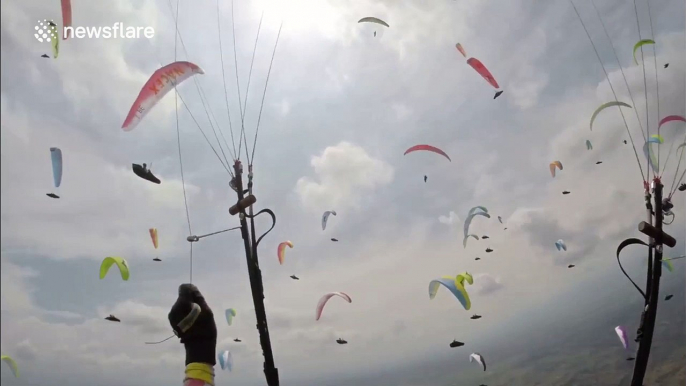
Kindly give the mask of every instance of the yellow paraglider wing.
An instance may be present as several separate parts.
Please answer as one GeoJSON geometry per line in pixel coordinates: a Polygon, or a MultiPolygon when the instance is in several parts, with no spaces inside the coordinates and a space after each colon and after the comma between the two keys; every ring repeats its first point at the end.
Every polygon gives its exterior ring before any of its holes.
{"type": "Polygon", "coordinates": [[[129,269],[126,260],[120,257],[106,257],[102,262],[100,269],[100,279],[104,279],[112,265],[115,264],[117,265],[120,271],[122,279],[126,282],[129,278],[129,269]]]}
{"type": "Polygon", "coordinates": [[[19,376],[19,372],[18,367],[15,361],[11,357],[6,355],[4,355],[0,356],[1,360],[8,364],[8,365],[11,369],[15,377],[18,378],[19,376]]]}
{"type": "Polygon", "coordinates": [[[613,102],[608,102],[603,104],[596,109],[592,115],[590,122],[590,130],[592,130],[593,123],[596,118],[601,111],[609,107],[616,106],[621,106],[631,108],[633,107],[628,104],[620,101],[611,101],[613,102]]]}
{"type": "Polygon", "coordinates": [[[636,43],[633,49],[633,55],[635,63],[636,64],[638,64],[636,57],[636,53],[637,49],[647,44],[655,44],[655,41],[654,41],[650,39],[643,39],[636,43]]]}

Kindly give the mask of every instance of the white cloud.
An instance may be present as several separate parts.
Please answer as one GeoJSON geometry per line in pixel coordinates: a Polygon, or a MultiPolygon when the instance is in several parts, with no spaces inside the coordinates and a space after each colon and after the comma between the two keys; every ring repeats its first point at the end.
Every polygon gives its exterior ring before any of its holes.
{"type": "Polygon", "coordinates": [[[388,184],[393,180],[394,168],[385,161],[371,157],[362,147],[343,141],[336,145],[327,147],[320,156],[312,156],[311,163],[318,181],[314,181],[308,177],[303,177],[298,180],[295,189],[305,207],[314,211],[320,211],[324,208],[334,208],[338,210],[360,207],[360,201],[380,187],[388,184]]]}
{"type": "Polygon", "coordinates": [[[500,280],[500,277],[494,276],[490,274],[485,273],[483,274],[478,274],[474,276],[474,286],[476,289],[476,293],[482,295],[487,295],[496,292],[504,287],[500,280]]]}
{"type": "Polygon", "coordinates": [[[447,225],[452,226],[461,222],[461,220],[457,214],[453,211],[450,211],[448,216],[445,216],[441,215],[438,219],[440,223],[447,225]]]}

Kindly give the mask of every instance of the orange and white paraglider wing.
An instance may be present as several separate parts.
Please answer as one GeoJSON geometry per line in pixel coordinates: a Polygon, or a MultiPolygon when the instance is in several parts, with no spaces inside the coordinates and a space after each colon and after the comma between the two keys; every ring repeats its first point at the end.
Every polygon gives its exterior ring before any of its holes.
{"type": "Polygon", "coordinates": [[[293,243],[290,241],[286,241],[279,244],[277,250],[277,256],[280,264],[284,264],[285,254],[285,249],[287,246],[291,248],[293,248],[293,243]]]}
{"type": "Polygon", "coordinates": [[[560,169],[558,170],[563,170],[563,167],[560,161],[552,161],[549,166],[552,177],[555,177],[555,169],[556,167],[560,169]]]}
{"type": "Polygon", "coordinates": [[[475,70],[490,84],[495,88],[498,89],[500,88],[497,82],[493,76],[490,72],[478,59],[474,58],[468,58],[467,63],[475,70]]]}
{"type": "Polygon", "coordinates": [[[158,232],[156,228],[150,228],[149,231],[151,239],[153,243],[155,249],[158,249],[158,232]]]}
{"type": "Polygon", "coordinates": [[[130,131],[134,129],[145,116],[174,86],[179,84],[193,75],[198,74],[204,74],[203,70],[193,63],[182,61],[178,61],[163,67],[154,72],[153,74],[145,84],[133,104],[122,126],[123,131],[130,131]]]}

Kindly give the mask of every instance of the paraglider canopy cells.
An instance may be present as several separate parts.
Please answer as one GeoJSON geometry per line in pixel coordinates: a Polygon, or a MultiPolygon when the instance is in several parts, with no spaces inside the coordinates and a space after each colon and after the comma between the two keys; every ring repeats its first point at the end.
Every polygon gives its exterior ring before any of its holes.
{"type": "Polygon", "coordinates": [[[121,320],[116,317],[115,316],[110,314],[108,317],[105,317],[105,320],[116,322],[121,322],[121,320]]]}
{"type": "Polygon", "coordinates": [[[349,343],[345,340],[340,338],[335,341],[339,344],[345,344],[349,343]]]}
{"type": "Polygon", "coordinates": [[[450,343],[449,347],[454,348],[464,346],[464,344],[465,343],[454,340],[450,343]]]}

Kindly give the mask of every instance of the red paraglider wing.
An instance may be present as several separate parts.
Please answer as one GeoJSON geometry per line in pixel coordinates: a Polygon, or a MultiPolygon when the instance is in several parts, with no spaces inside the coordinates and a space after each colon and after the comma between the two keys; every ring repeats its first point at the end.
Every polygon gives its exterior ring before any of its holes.
{"type": "Polygon", "coordinates": [[[429,145],[416,145],[411,147],[405,151],[404,155],[407,155],[409,153],[420,150],[433,152],[441,155],[445,157],[450,161],[451,161],[450,157],[442,150],[433,146],[429,145]]]}
{"type": "Polygon", "coordinates": [[[474,58],[468,58],[467,63],[473,68],[490,84],[495,88],[498,89],[500,88],[497,82],[493,76],[490,72],[478,59],[474,58]]]}

